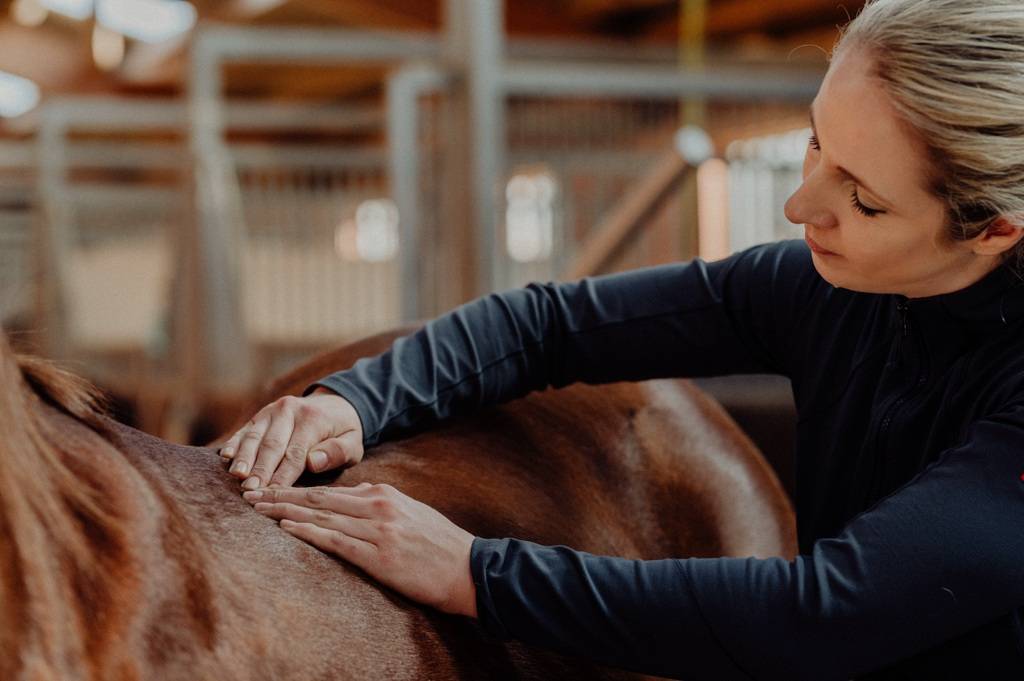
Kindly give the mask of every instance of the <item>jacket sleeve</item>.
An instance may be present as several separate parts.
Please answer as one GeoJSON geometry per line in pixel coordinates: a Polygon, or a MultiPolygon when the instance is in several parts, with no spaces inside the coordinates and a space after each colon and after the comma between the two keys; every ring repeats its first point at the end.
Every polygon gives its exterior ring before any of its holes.
{"type": "Polygon", "coordinates": [[[434,320],[415,333],[397,340],[390,350],[376,357],[360,359],[352,368],[326,377],[306,389],[324,385],[351,401],[361,419],[367,447],[387,437],[410,433],[431,423],[550,386],[559,387],[578,381],[597,383],[667,377],[718,375],[733,373],[787,373],[790,364],[796,320],[815,284],[821,284],[803,242],[783,242],[753,248],[717,262],[692,261],[561,283],[537,284],[480,298],[434,320]]]}
{"type": "Polygon", "coordinates": [[[645,561],[603,557],[509,539],[476,539],[470,557],[481,623],[489,632],[636,671],[689,679],[787,679],[844,680],[932,649],[1024,607],[1024,404],[973,424],[965,444],[947,451],[903,487],[851,521],[837,537],[817,540],[810,553],[793,559],[705,558],[645,561]]]}

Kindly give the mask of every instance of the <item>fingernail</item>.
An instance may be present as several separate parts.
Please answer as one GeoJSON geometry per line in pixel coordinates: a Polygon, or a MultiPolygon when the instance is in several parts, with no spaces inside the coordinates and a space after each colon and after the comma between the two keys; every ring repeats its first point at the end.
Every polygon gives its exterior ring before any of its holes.
{"type": "Polygon", "coordinates": [[[243,498],[248,501],[255,501],[261,499],[263,495],[262,491],[254,490],[256,491],[251,490],[243,493],[243,498]]]}
{"type": "Polygon", "coordinates": [[[234,453],[234,449],[231,447],[225,447],[220,450],[220,454],[222,457],[229,458],[233,457],[234,453]]]}
{"type": "Polygon", "coordinates": [[[279,521],[282,528],[289,529],[293,527],[296,523],[288,519],[282,519],[279,521]]]}
{"type": "Polygon", "coordinates": [[[248,490],[252,490],[260,486],[260,479],[255,476],[251,476],[244,481],[241,486],[244,489],[248,490]]]}
{"type": "Polygon", "coordinates": [[[269,510],[272,504],[265,502],[261,502],[254,505],[254,509],[258,512],[263,512],[269,510]]]}
{"type": "Polygon", "coordinates": [[[311,452],[310,456],[313,472],[319,472],[327,463],[327,455],[322,451],[318,451],[311,452]]]}
{"type": "Polygon", "coordinates": [[[230,470],[231,473],[243,475],[247,473],[249,467],[247,463],[242,461],[234,463],[230,470]]]}

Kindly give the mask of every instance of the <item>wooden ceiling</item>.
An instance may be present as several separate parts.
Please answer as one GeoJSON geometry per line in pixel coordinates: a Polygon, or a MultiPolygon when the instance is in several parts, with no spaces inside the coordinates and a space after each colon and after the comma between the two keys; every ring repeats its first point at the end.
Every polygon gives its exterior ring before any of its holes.
{"type": "MultiPolygon", "coordinates": [[[[174,94],[182,87],[184,42],[160,45],[130,44],[126,66],[112,74],[98,71],[90,58],[90,23],[52,17],[41,27],[27,28],[14,23],[7,12],[12,0],[0,0],[0,69],[35,79],[47,94],[118,92],[136,94],[174,94]]],[[[687,0],[505,0],[505,22],[509,38],[551,38],[580,43],[596,41],[663,49],[670,57],[679,44],[680,8],[687,0]]],[[[794,48],[809,45],[830,49],[840,26],[864,4],[864,0],[707,0],[706,44],[713,53],[767,60],[791,60],[794,48]]],[[[255,26],[274,25],[436,31],[442,27],[444,0],[192,0],[199,10],[200,21],[255,26]]],[[[359,92],[380,81],[380,69],[355,68],[294,71],[262,67],[255,69],[238,68],[228,72],[229,89],[243,95],[329,88],[333,92],[359,92]]],[[[807,58],[822,59],[820,53],[807,58]]]]}

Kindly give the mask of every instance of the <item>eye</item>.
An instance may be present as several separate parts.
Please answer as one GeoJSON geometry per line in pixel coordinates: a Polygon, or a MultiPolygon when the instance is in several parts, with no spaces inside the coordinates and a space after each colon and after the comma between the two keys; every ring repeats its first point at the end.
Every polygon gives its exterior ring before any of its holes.
{"type": "Polygon", "coordinates": [[[816,135],[811,135],[809,139],[809,143],[813,149],[820,151],[821,147],[817,138],[816,135]]]}
{"type": "Polygon", "coordinates": [[[851,201],[854,208],[859,212],[868,217],[874,217],[883,211],[869,208],[861,203],[857,194],[856,189],[853,189],[851,196],[851,201]]]}

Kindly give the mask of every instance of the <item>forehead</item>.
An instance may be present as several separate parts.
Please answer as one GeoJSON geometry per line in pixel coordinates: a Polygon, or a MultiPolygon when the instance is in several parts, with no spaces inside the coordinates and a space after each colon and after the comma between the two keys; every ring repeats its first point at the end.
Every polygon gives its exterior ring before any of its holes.
{"type": "Polygon", "coordinates": [[[822,145],[834,163],[845,168],[894,202],[897,211],[930,198],[927,191],[928,179],[927,150],[923,142],[901,118],[878,80],[871,75],[869,59],[857,51],[839,55],[830,68],[812,105],[817,131],[822,145]]]}

